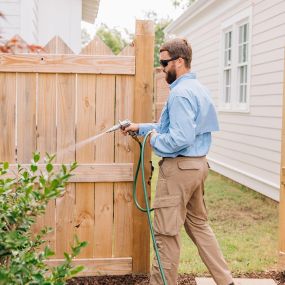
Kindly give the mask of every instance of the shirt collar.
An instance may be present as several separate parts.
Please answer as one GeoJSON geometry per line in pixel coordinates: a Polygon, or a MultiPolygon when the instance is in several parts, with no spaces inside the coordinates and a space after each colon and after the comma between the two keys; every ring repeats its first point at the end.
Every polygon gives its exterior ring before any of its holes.
{"type": "Polygon", "coordinates": [[[188,72],[182,75],[178,78],[172,83],[169,85],[170,89],[174,88],[179,82],[184,80],[187,79],[196,79],[196,73],[192,72],[188,72]]]}

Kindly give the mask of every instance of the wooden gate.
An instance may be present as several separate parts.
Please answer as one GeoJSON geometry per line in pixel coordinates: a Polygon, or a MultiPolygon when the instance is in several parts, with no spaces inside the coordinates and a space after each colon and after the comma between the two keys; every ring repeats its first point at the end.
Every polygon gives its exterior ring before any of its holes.
{"type": "MultiPolygon", "coordinates": [[[[50,41],[45,48],[48,53],[36,54],[0,54],[0,161],[8,161],[12,164],[18,163],[29,164],[34,151],[57,153],[57,164],[77,161],[79,165],[67,186],[65,195],[49,204],[46,215],[39,218],[35,230],[41,229],[44,225],[53,227],[54,231],[47,238],[56,255],[55,259],[50,260],[51,265],[61,262],[64,251],[69,251],[74,234],[78,235],[79,239],[88,241],[88,246],[84,248],[74,263],[84,265],[88,268],[81,275],[112,274],[122,274],[144,272],[149,272],[149,234],[146,217],[134,207],[132,196],[132,187],[134,164],[138,158],[138,150],[131,138],[122,136],[119,132],[109,134],[79,148],[75,148],[76,144],[109,128],[120,120],[128,119],[135,121],[151,121],[151,111],[153,84],[152,76],[154,35],[153,24],[149,21],[137,21],[134,45],[126,48],[117,56],[113,55],[110,49],[97,38],[88,44],[79,55],[75,55],[63,41],[57,37],[50,41]]],[[[150,149],[148,148],[146,161],[150,161],[150,149]]],[[[150,177],[150,168],[147,164],[147,176],[150,177]]],[[[144,195],[140,194],[139,199],[142,203],[144,195]]]]}

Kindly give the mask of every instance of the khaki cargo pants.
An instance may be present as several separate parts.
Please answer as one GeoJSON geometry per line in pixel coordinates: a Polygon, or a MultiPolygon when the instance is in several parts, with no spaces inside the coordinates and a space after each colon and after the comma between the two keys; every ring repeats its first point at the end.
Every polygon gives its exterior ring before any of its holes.
{"type": "MultiPolygon", "coordinates": [[[[154,213],[154,221],[153,225],[162,263],[166,277],[168,285],[177,285],[179,259],[180,255],[180,230],[183,224],[187,233],[197,247],[200,257],[209,270],[217,285],[229,285],[233,280],[214,234],[207,222],[207,212],[204,200],[204,183],[208,173],[208,165],[206,156],[201,157],[187,157],[165,158],[159,161],[159,173],[155,198],[153,203],[154,213]]],[[[156,258],[154,256],[150,279],[150,285],[156,285],[163,284],[160,274],[156,258]]]]}

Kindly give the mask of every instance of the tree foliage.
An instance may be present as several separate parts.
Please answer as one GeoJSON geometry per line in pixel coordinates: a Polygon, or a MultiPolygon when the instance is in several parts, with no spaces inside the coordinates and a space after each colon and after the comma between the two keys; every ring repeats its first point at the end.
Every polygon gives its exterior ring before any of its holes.
{"type": "Polygon", "coordinates": [[[127,42],[123,37],[120,31],[115,28],[109,28],[106,24],[102,24],[98,30],[97,29],[96,35],[112,50],[114,54],[118,54],[127,44],[127,42]]]}
{"type": "Polygon", "coordinates": [[[184,9],[188,7],[193,4],[196,0],[172,0],[172,3],[175,8],[176,8],[180,7],[184,9]]]}
{"type": "Polygon", "coordinates": [[[84,46],[90,42],[91,41],[91,37],[86,28],[82,28],[81,31],[81,45],[84,46]]]}

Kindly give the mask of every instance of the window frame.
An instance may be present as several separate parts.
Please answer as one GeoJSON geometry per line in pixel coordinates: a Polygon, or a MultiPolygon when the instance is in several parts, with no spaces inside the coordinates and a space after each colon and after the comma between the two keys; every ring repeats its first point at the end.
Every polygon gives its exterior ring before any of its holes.
{"type": "Polygon", "coordinates": [[[250,110],[250,85],[251,63],[251,51],[252,19],[252,9],[251,7],[243,11],[228,19],[221,24],[220,37],[221,41],[220,48],[220,55],[219,84],[219,94],[220,92],[219,100],[218,111],[235,112],[244,112],[248,113],[250,110]],[[224,83],[225,77],[225,68],[224,64],[225,54],[225,34],[232,30],[232,41],[231,64],[231,99],[229,103],[225,103],[225,87],[224,83]],[[247,23],[248,23],[247,55],[247,60],[246,64],[239,64],[239,27],[247,23]],[[239,71],[241,65],[247,66],[247,74],[246,78],[247,80],[246,92],[247,102],[239,102],[240,90],[239,71]]]}

